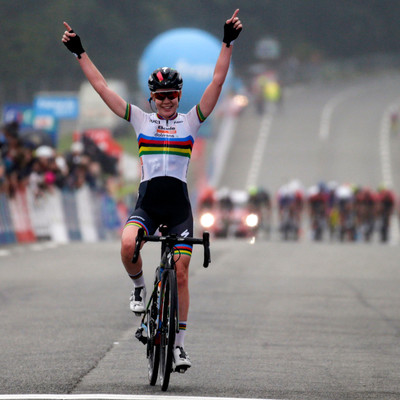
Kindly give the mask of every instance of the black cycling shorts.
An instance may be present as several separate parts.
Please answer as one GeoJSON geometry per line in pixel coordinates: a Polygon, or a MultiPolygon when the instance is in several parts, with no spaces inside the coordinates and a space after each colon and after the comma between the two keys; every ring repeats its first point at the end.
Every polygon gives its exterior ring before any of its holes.
{"type": "Polygon", "coordinates": [[[146,235],[153,235],[160,225],[166,225],[168,228],[168,233],[174,233],[184,237],[193,237],[193,216],[186,183],[176,178],[170,177],[157,177],[148,181],[142,182],[139,187],[139,194],[135,209],[130,217],[129,217],[125,226],[133,225],[144,228],[146,235]]]}

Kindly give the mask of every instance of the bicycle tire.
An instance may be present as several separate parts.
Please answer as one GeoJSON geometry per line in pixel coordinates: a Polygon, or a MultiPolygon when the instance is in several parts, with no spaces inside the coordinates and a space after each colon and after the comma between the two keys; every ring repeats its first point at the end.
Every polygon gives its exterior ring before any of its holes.
{"type": "Polygon", "coordinates": [[[158,298],[156,293],[152,295],[152,299],[151,304],[147,312],[146,318],[147,332],[148,337],[147,344],[148,375],[149,383],[153,386],[156,384],[158,375],[159,368],[160,354],[160,336],[157,325],[158,308],[157,304],[158,298]]]}
{"type": "Polygon", "coordinates": [[[175,337],[177,328],[177,292],[176,275],[174,270],[164,270],[161,288],[161,304],[160,308],[161,328],[160,359],[160,382],[162,391],[166,391],[168,388],[170,377],[172,371],[173,355],[173,349],[175,341],[175,337]]]}

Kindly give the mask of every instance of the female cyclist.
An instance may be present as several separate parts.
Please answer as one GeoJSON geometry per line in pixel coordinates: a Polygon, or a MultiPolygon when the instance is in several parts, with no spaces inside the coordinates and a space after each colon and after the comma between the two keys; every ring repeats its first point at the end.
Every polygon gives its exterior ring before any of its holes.
{"type": "MultiPolygon", "coordinates": [[[[212,79],[198,103],[186,115],[177,112],[182,93],[183,80],[178,71],[167,67],[159,68],[151,74],[148,81],[151,103],[155,105],[156,113],[146,113],[134,105],[130,104],[109,88],[105,79],[93,63],[83,48],[79,37],[66,22],[62,41],[76,57],[85,76],[106,104],[116,115],[129,121],[134,128],[137,136],[141,169],[141,180],[136,207],[125,226],[121,238],[121,256],[122,262],[134,285],[130,300],[130,309],[136,313],[144,312],[146,291],[142,268],[142,258],[135,264],[131,262],[138,230],[141,226],[147,234],[153,234],[161,224],[169,226],[169,233],[175,233],[181,236],[193,236],[193,220],[186,179],[192,149],[197,132],[204,120],[210,115],[216,104],[228,72],[232,53],[232,42],[238,37],[243,25],[237,16],[238,8],[225,23],[222,47],[217,61],[212,79]]],[[[174,364],[180,370],[189,368],[192,364],[184,348],[184,338],[189,307],[188,271],[192,249],[188,246],[176,247],[176,267],[179,303],[179,333],[176,338],[174,354],[174,364]]]]}

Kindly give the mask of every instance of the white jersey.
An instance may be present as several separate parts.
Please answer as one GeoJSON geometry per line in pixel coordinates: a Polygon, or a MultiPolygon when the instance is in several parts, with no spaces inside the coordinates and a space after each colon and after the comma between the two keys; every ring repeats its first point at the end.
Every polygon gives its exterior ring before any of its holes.
{"type": "Polygon", "coordinates": [[[193,107],[187,114],[177,113],[173,119],[167,120],[156,113],[146,113],[133,104],[128,104],[127,111],[125,117],[132,125],[135,130],[138,142],[140,162],[141,164],[141,182],[149,180],[155,177],[166,176],[177,178],[184,182],[187,182],[187,173],[193,146],[198,131],[202,123],[205,119],[201,113],[198,105],[193,107]]]}

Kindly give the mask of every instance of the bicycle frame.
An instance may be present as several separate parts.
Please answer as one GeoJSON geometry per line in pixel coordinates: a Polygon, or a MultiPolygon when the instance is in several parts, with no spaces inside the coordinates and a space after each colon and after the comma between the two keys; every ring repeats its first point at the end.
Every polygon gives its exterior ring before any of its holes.
{"type": "Polygon", "coordinates": [[[176,334],[179,332],[179,328],[178,315],[179,317],[177,287],[175,270],[174,247],[177,243],[194,244],[201,244],[204,248],[204,258],[203,265],[206,269],[210,262],[209,237],[209,233],[204,231],[202,239],[181,237],[175,234],[165,235],[166,231],[160,227],[161,236],[145,236],[142,227],[137,234],[135,251],[132,260],[133,264],[137,262],[140,252],[141,243],[149,241],[154,242],[161,242],[161,258],[160,263],[156,270],[153,289],[145,310],[140,327],[136,332],[135,337],[144,344],[147,344],[147,353],[149,373],[149,380],[151,385],[155,385],[157,378],[159,365],[161,360],[161,370],[160,377],[161,387],[163,391],[167,390],[169,382],[169,377],[172,370],[172,350],[176,334]],[[142,335],[146,329],[146,336],[142,335]]]}

